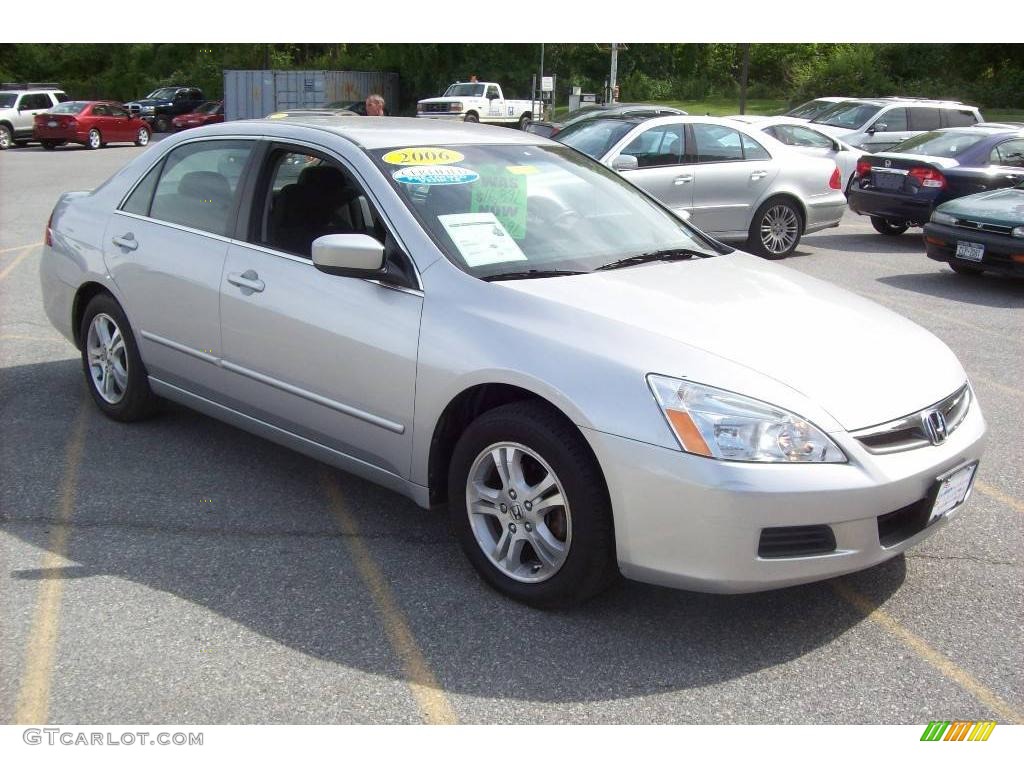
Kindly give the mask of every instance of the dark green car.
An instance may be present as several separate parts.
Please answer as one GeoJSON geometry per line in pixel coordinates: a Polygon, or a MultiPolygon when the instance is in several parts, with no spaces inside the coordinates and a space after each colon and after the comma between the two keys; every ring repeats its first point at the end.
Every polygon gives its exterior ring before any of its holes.
{"type": "Polygon", "coordinates": [[[928,258],[946,262],[959,274],[979,275],[987,271],[1024,276],[1024,182],[1013,187],[979,193],[958,198],[938,206],[923,229],[928,258]]]}

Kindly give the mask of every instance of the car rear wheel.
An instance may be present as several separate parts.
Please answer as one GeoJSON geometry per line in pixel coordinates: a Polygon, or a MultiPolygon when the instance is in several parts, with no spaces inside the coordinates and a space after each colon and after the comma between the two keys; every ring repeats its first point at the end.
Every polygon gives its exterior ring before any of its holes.
{"type": "Polygon", "coordinates": [[[539,608],[576,604],[604,590],[617,576],[611,506],[600,468],[576,427],[550,406],[532,400],[505,405],[485,413],[472,422],[455,446],[449,472],[449,504],[452,526],[467,557],[486,582],[509,597],[539,608]]]}
{"type": "Polygon", "coordinates": [[[799,243],[803,227],[803,216],[798,206],[792,201],[781,198],[774,198],[763,203],[754,216],[748,236],[748,248],[754,253],[768,259],[781,259],[791,254],[799,243]]]}
{"type": "Polygon", "coordinates": [[[904,222],[891,220],[876,216],[871,216],[870,218],[873,228],[879,233],[890,236],[897,236],[901,235],[908,230],[909,225],[904,222]]]}
{"type": "Polygon", "coordinates": [[[518,130],[526,131],[529,126],[531,122],[530,118],[527,114],[523,114],[520,118],[518,122],[518,130]]]}
{"type": "Polygon", "coordinates": [[[20,148],[28,146],[29,142],[28,140],[15,140],[14,143],[15,146],[20,148]]]}
{"type": "Polygon", "coordinates": [[[59,142],[53,141],[42,141],[41,143],[42,147],[46,150],[52,150],[57,147],[59,142]]]}
{"type": "Polygon", "coordinates": [[[982,268],[951,262],[948,264],[952,270],[959,275],[978,277],[982,275],[984,270],[982,268]]]}
{"type": "Polygon", "coordinates": [[[110,295],[100,293],[90,301],[83,316],[80,331],[82,365],[87,384],[94,401],[103,413],[113,419],[127,422],[141,420],[151,415],[159,401],[149,387],[147,373],[142,363],[132,331],[120,305],[110,295]]]}
{"type": "Polygon", "coordinates": [[[5,150],[9,148],[13,145],[13,140],[11,130],[7,125],[0,125],[0,150],[5,150]]]}
{"type": "Polygon", "coordinates": [[[103,146],[102,137],[98,129],[93,128],[89,130],[86,146],[89,149],[94,150],[103,146]]]}
{"type": "Polygon", "coordinates": [[[150,134],[149,130],[144,127],[139,129],[134,143],[137,146],[146,146],[149,142],[150,138],[150,134]]]}

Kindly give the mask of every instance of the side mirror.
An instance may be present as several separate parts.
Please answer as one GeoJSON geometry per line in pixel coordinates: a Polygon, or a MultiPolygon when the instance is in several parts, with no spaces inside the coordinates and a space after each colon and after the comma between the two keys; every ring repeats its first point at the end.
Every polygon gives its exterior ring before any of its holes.
{"type": "Polygon", "coordinates": [[[872,135],[876,132],[886,132],[888,128],[887,123],[876,123],[868,129],[868,133],[872,135]]]}
{"type": "Polygon", "coordinates": [[[833,139],[832,143],[834,152],[839,152],[843,150],[842,144],[837,140],[833,139]]]}
{"type": "Polygon", "coordinates": [[[618,171],[624,171],[635,170],[639,167],[637,158],[634,156],[626,154],[622,154],[614,158],[611,164],[612,169],[618,171]]]}
{"type": "Polygon", "coordinates": [[[312,244],[312,262],[317,269],[331,275],[362,278],[380,278],[384,271],[384,246],[377,240],[369,235],[359,234],[334,234],[318,237],[312,244]]]}

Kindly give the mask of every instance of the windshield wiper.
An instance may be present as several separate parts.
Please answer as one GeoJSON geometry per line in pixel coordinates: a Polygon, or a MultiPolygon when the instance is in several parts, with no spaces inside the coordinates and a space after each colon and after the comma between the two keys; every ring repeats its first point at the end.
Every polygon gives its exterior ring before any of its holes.
{"type": "Polygon", "coordinates": [[[674,261],[687,260],[694,257],[703,258],[715,255],[695,250],[682,248],[673,248],[654,251],[625,258],[597,267],[594,271],[616,269],[656,261],[674,261]]]}
{"type": "Polygon", "coordinates": [[[519,279],[527,279],[553,277],[585,274],[585,272],[569,270],[547,270],[532,269],[523,271],[500,273],[480,278],[485,281],[489,281],[519,279]]]}

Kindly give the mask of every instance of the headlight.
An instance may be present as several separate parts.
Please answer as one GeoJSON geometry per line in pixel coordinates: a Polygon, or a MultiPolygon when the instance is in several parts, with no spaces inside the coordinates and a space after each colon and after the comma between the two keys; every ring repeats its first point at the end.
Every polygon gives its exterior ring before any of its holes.
{"type": "Polygon", "coordinates": [[[449,106],[449,111],[452,112],[458,113],[462,112],[463,108],[463,104],[460,102],[452,102],[449,106]]]}
{"type": "Polygon", "coordinates": [[[1024,226],[1018,226],[1011,230],[1012,236],[1020,238],[1024,238],[1024,226]]]}
{"type": "Polygon", "coordinates": [[[155,107],[153,106],[144,106],[140,109],[142,113],[150,114],[155,113],[155,107]]]}
{"type": "Polygon", "coordinates": [[[937,211],[935,211],[931,214],[930,221],[934,223],[949,225],[955,225],[956,221],[956,217],[948,214],[937,211]]]}
{"type": "Polygon", "coordinates": [[[846,457],[838,446],[817,427],[798,416],[766,403],[731,392],[660,375],[649,374],[647,378],[652,391],[683,450],[698,455],[726,460],[756,462],[788,462],[845,463],[846,457]]]}

